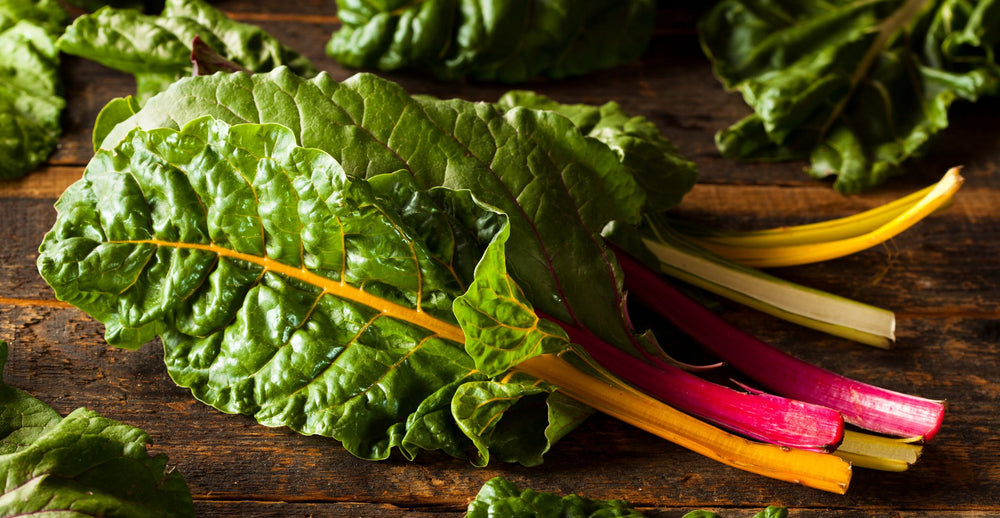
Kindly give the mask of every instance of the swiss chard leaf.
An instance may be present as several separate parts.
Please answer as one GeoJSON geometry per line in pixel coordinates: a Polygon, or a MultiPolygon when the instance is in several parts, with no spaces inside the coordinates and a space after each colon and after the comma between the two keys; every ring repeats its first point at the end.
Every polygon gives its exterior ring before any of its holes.
{"type": "MultiPolygon", "coordinates": [[[[468,507],[466,518],[484,518],[498,516],[509,518],[560,518],[564,517],[589,518],[631,517],[638,518],[645,516],[624,500],[601,500],[582,497],[575,495],[562,496],[552,493],[536,491],[532,489],[521,489],[512,482],[501,477],[495,477],[485,484],[468,507]]],[[[785,518],[789,515],[785,507],[771,506],[754,515],[754,518],[785,518]]],[[[719,514],[709,511],[699,510],[686,513],[683,518],[722,518],[719,514]]]]}
{"type": "Polygon", "coordinates": [[[203,0],[168,0],[160,16],[146,15],[132,9],[103,8],[94,13],[78,17],[58,41],[59,51],[96,61],[111,68],[134,74],[137,82],[137,96],[141,102],[160,91],[179,78],[192,73],[191,46],[196,36],[224,57],[252,71],[268,71],[284,64],[297,73],[307,76],[316,75],[316,70],[308,60],[256,26],[233,21],[203,0]]]}
{"type": "Polygon", "coordinates": [[[604,339],[626,349],[635,347],[635,339],[622,313],[622,298],[617,264],[598,234],[610,220],[637,224],[648,205],[644,185],[675,181],[671,172],[654,167],[625,166],[611,148],[596,139],[585,136],[571,121],[555,112],[522,108],[501,109],[491,104],[411,97],[397,85],[364,73],[338,84],[323,73],[309,81],[282,69],[267,74],[220,74],[182,79],[108,134],[103,147],[114,146],[130,128],[176,127],[205,114],[230,123],[273,122],[292,128],[299,144],[328,151],[351,175],[368,178],[400,170],[406,171],[421,188],[445,187],[470,190],[478,200],[498,209],[510,218],[510,248],[518,251],[506,257],[510,270],[538,311],[594,330],[604,339]]]}
{"type": "Polygon", "coordinates": [[[817,177],[837,176],[835,186],[841,192],[854,193],[877,185],[901,171],[902,162],[924,150],[934,135],[948,126],[948,109],[955,99],[975,100],[981,96],[1000,94],[1000,64],[995,60],[1000,48],[1000,2],[993,0],[841,0],[819,4],[788,0],[744,1],[727,0],[720,3],[699,22],[702,43],[724,85],[739,90],[756,113],[717,134],[717,143],[724,156],[752,160],[810,159],[809,173],[817,177]]]}
{"type": "Polygon", "coordinates": [[[546,404],[548,389],[528,380],[496,383],[488,375],[508,369],[511,365],[469,356],[452,310],[453,300],[465,291],[483,251],[480,238],[490,243],[486,255],[502,254],[508,228],[498,214],[473,202],[467,192],[420,190],[407,174],[382,175],[371,184],[348,176],[327,152],[298,146],[290,129],[274,124],[233,126],[203,117],[178,130],[165,128],[132,132],[112,150],[99,150],[80,181],[69,188],[56,205],[60,215],[40,249],[39,270],[58,295],[105,323],[109,343],[132,348],[160,335],[170,376],[203,401],[223,411],[253,415],[260,423],[338,438],[354,455],[381,460],[397,447],[410,459],[421,449],[438,449],[485,464],[492,444],[498,444],[494,454],[505,460],[536,464],[567,423],[576,423],[587,410],[568,406],[559,395],[546,404]],[[552,431],[541,425],[525,439],[516,419],[511,425],[498,417],[513,406],[531,416],[526,422],[554,422],[552,431]],[[509,405],[486,405],[501,393],[509,405]],[[526,406],[516,404],[525,395],[532,395],[526,406]]]}
{"type": "Polygon", "coordinates": [[[644,516],[623,500],[599,500],[586,498],[575,495],[561,496],[553,493],[539,492],[532,489],[521,490],[513,483],[505,479],[498,477],[490,480],[482,487],[475,499],[468,507],[466,518],[484,518],[498,516],[513,518],[554,518],[565,517],[596,518],[627,517],[640,518],[644,516]]]}
{"type": "Polygon", "coordinates": [[[644,117],[628,115],[615,101],[600,106],[559,103],[545,96],[528,91],[519,90],[506,93],[496,103],[503,110],[519,107],[554,111],[569,118],[581,132],[602,142],[615,152],[624,166],[642,187],[647,196],[647,211],[657,213],[673,208],[693,186],[697,178],[697,169],[695,164],[685,159],[674,145],[662,135],[654,123],[644,117]]]}
{"type": "MultiPolygon", "coordinates": [[[[63,418],[50,407],[24,392],[0,382],[0,481],[0,507],[6,515],[54,514],[62,512],[69,516],[152,517],[182,517],[195,516],[190,494],[179,472],[167,470],[165,456],[149,457],[145,449],[150,437],[141,430],[103,417],[82,407],[63,418]]],[[[5,365],[8,350],[6,343],[0,341],[0,370],[5,365]]]]}
{"type": "Polygon", "coordinates": [[[0,3],[0,179],[16,178],[24,175],[46,159],[55,149],[61,133],[60,117],[65,104],[62,94],[62,82],[59,70],[60,62],[55,40],[65,22],[66,14],[55,1],[32,2],[25,0],[7,0],[0,3]]]}
{"type": "Polygon", "coordinates": [[[338,14],[343,25],[333,36],[327,47],[328,54],[346,66],[392,70],[407,68],[427,69],[440,78],[466,77],[484,81],[521,82],[540,76],[557,78],[578,75],[632,61],[643,52],[651,36],[656,4],[651,0],[569,0],[538,2],[524,0],[485,2],[450,0],[365,2],[360,0],[338,0],[338,14]]]}

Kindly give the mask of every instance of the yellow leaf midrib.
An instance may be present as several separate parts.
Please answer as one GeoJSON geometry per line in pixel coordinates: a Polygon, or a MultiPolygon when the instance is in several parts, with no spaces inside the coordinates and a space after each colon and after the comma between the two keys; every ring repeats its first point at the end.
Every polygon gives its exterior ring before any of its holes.
{"type": "Polygon", "coordinates": [[[150,245],[178,249],[200,250],[224,257],[243,261],[261,266],[264,270],[276,273],[320,288],[323,293],[364,305],[374,309],[384,315],[419,326],[445,339],[463,343],[465,338],[463,332],[459,326],[446,322],[427,313],[418,308],[410,308],[379,297],[347,283],[326,278],[304,268],[294,267],[266,257],[240,252],[214,244],[176,242],[157,239],[144,239],[142,240],[125,240],[109,241],[110,244],[150,245]]]}

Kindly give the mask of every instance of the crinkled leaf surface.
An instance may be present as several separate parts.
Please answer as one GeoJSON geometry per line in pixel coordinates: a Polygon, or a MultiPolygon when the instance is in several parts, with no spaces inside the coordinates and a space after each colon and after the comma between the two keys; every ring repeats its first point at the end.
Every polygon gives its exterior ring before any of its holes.
{"type": "Polygon", "coordinates": [[[662,135],[654,123],[644,117],[628,115],[616,102],[609,102],[601,106],[559,103],[545,96],[530,91],[519,90],[506,93],[496,103],[503,110],[519,107],[554,111],[568,117],[581,132],[604,143],[615,152],[625,167],[641,186],[647,196],[647,211],[658,213],[676,206],[693,186],[697,178],[697,169],[695,164],[685,159],[674,145],[662,135]]]}
{"type": "Polygon", "coordinates": [[[538,76],[558,78],[583,74],[632,61],[643,52],[651,36],[655,15],[655,3],[651,0],[563,0],[543,2],[512,0],[479,2],[467,0],[388,1],[337,0],[338,14],[343,25],[333,36],[327,47],[327,53],[345,66],[391,70],[406,68],[426,69],[440,78],[466,77],[482,81],[522,82],[538,76]]]}
{"type": "Polygon", "coordinates": [[[61,133],[60,117],[65,104],[62,94],[62,81],[59,72],[59,56],[55,46],[55,39],[65,22],[66,14],[55,1],[32,2],[25,0],[7,0],[0,3],[0,179],[17,178],[34,169],[54,151],[61,133]]]}
{"type": "MultiPolygon", "coordinates": [[[[770,506],[752,516],[755,518],[787,518],[788,514],[789,514],[787,508],[779,506],[770,506]]],[[[711,511],[697,510],[685,514],[683,518],[722,518],[722,515],[711,511]]]]}
{"type": "MultiPolygon", "coordinates": [[[[149,517],[194,517],[192,501],[187,487],[179,473],[166,470],[166,456],[149,457],[145,449],[150,437],[142,430],[110,420],[86,409],[78,409],[63,418],[50,407],[26,393],[0,382],[0,482],[0,506],[5,516],[51,515],[68,516],[149,517]]],[[[6,364],[7,344],[0,341],[0,369],[6,364]]]]}
{"type": "Polygon", "coordinates": [[[64,9],[54,0],[0,0],[0,30],[6,30],[21,21],[28,21],[43,28],[47,33],[57,36],[63,29],[68,16],[64,9]]]}
{"type": "Polygon", "coordinates": [[[586,498],[574,495],[562,496],[553,493],[541,492],[530,489],[521,490],[513,483],[500,477],[496,477],[487,482],[481,489],[467,511],[467,518],[503,517],[508,518],[554,518],[569,517],[592,518],[628,517],[639,518],[644,516],[623,500],[599,500],[586,498]]]}
{"type": "Polygon", "coordinates": [[[252,71],[264,72],[284,64],[297,73],[308,76],[316,75],[316,70],[306,58],[284,45],[257,26],[233,21],[203,0],[168,0],[161,15],[146,15],[132,9],[103,8],[94,13],[78,17],[58,41],[59,51],[96,61],[111,68],[134,74],[137,82],[137,97],[142,101],[162,90],[179,78],[192,73],[191,46],[196,36],[225,57],[252,71]]]}
{"type": "Polygon", "coordinates": [[[109,343],[134,348],[160,334],[169,373],[178,384],[190,388],[197,398],[226,412],[251,414],[262,424],[335,437],[351,452],[366,459],[386,458],[395,446],[410,458],[420,449],[438,449],[485,464],[491,444],[499,444],[497,455],[506,460],[536,464],[558,434],[542,426],[528,431],[499,418],[504,411],[524,412],[534,424],[551,421],[557,430],[579,421],[583,409],[566,406],[560,397],[546,404],[548,390],[529,379],[496,384],[488,375],[510,367],[469,356],[451,309],[454,299],[465,291],[483,249],[479,239],[493,243],[486,253],[500,254],[508,231],[498,215],[472,202],[468,193],[440,189],[426,194],[406,173],[380,176],[371,183],[349,177],[327,152],[298,146],[294,132],[277,124],[232,126],[204,117],[181,129],[134,130],[112,150],[99,150],[80,181],[69,188],[57,204],[58,221],[41,246],[38,269],[60,297],[105,323],[109,343]],[[511,404],[484,407],[500,394],[511,404]],[[516,403],[524,395],[532,396],[524,407],[516,403]],[[468,404],[477,411],[456,410],[468,404]]]}
{"type": "MultiPolygon", "coordinates": [[[[501,110],[492,104],[410,97],[397,85],[369,74],[360,74],[340,84],[323,73],[309,81],[282,69],[266,74],[220,74],[182,79],[108,134],[103,147],[112,147],[132,128],[177,127],[193,119],[207,115],[229,122],[276,122],[292,129],[300,145],[321,149],[332,155],[350,175],[369,178],[400,170],[408,172],[424,190],[437,186],[470,190],[476,198],[508,215],[511,228],[508,261],[510,272],[538,310],[559,319],[592,329],[606,340],[623,348],[634,347],[635,340],[621,311],[622,299],[618,266],[597,233],[611,220],[637,224],[646,205],[646,194],[634,174],[606,144],[582,134],[569,119],[551,111],[516,108],[501,110]]],[[[645,168],[641,172],[653,181],[664,172],[645,168]]]]}
{"type": "Polygon", "coordinates": [[[933,136],[948,125],[947,112],[954,99],[976,100],[980,96],[1000,93],[1000,66],[995,58],[1000,48],[1000,0],[840,0],[822,3],[787,0],[722,1],[701,20],[699,27],[703,47],[714,63],[716,72],[727,87],[738,89],[755,113],[717,135],[717,144],[726,157],[755,160],[810,159],[809,173],[816,177],[837,176],[835,187],[842,192],[856,192],[877,185],[901,171],[901,164],[924,149],[933,136]]]}

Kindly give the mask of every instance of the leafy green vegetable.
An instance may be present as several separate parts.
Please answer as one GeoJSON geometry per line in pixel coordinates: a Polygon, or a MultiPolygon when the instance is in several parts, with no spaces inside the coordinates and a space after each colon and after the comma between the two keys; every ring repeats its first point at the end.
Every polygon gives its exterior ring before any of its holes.
{"type": "Polygon", "coordinates": [[[624,166],[645,191],[650,212],[657,213],[677,205],[694,184],[697,178],[697,169],[694,163],[686,160],[672,143],[664,137],[654,123],[643,117],[628,115],[616,102],[609,102],[601,106],[582,104],[563,104],[533,92],[520,90],[506,93],[495,104],[504,111],[517,107],[554,111],[568,117],[582,133],[602,142],[615,152],[624,166]]]}
{"type": "MultiPolygon", "coordinates": [[[[495,477],[485,484],[468,507],[466,518],[502,517],[507,518],[560,518],[564,517],[585,518],[600,518],[623,517],[640,518],[646,516],[633,508],[628,502],[621,500],[600,500],[581,497],[576,495],[560,496],[554,493],[540,492],[530,489],[521,490],[513,483],[501,477],[495,477]]],[[[754,518],[786,518],[788,514],[786,507],[770,506],[764,510],[754,515],[754,518]]],[[[686,513],[683,518],[722,518],[719,514],[709,511],[699,510],[686,513]]]]}
{"type": "Polygon", "coordinates": [[[526,0],[477,2],[468,0],[431,0],[420,2],[393,0],[375,3],[358,0],[337,0],[338,14],[343,25],[332,37],[326,52],[345,66],[394,70],[404,68],[425,68],[438,77],[452,79],[464,77],[482,81],[521,82],[540,76],[559,78],[583,74],[632,61],[643,52],[651,36],[655,15],[655,2],[651,0],[571,0],[536,2],[526,0]]]}
{"type": "Polygon", "coordinates": [[[44,161],[54,150],[62,132],[60,118],[65,102],[62,96],[62,82],[59,72],[59,56],[55,46],[55,39],[65,23],[66,14],[56,1],[0,0],[0,179],[8,179],[22,176],[44,161]]]}
{"type": "MultiPolygon", "coordinates": [[[[149,457],[145,449],[151,439],[142,430],[110,420],[84,408],[77,409],[63,418],[50,407],[24,392],[0,382],[0,481],[0,507],[6,515],[55,514],[61,512],[68,516],[149,517],[179,517],[194,516],[191,497],[180,473],[167,469],[165,456],[149,457]]],[[[0,370],[6,362],[8,346],[0,340],[0,370]]]]}
{"type": "Polygon", "coordinates": [[[555,518],[566,517],[595,518],[628,517],[639,518],[644,516],[623,500],[597,500],[571,495],[562,497],[553,493],[539,492],[529,489],[520,490],[514,483],[500,477],[496,477],[487,482],[480,490],[475,499],[468,507],[466,518],[504,517],[509,518],[555,518]]]}
{"type": "Polygon", "coordinates": [[[647,197],[642,184],[674,185],[679,193],[687,192],[695,178],[649,167],[625,166],[611,148],[595,139],[585,137],[570,120],[554,112],[515,108],[503,111],[491,104],[411,97],[397,85],[369,74],[359,74],[339,84],[324,73],[309,81],[282,69],[266,74],[234,74],[184,78],[109,133],[102,147],[113,147],[132,128],[174,127],[206,115],[234,124],[244,122],[274,122],[292,128],[300,145],[325,150],[351,175],[368,178],[403,169],[424,189],[440,186],[471,190],[479,200],[509,215],[511,228],[510,247],[519,251],[507,258],[512,275],[541,312],[570,323],[583,322],[606,340],[624,349],[635,349],[636,341],[622,312],[622,300],[616,264],[598,234],[610,220],[638,224],[644,210],[658,210],[653,204],[670,196],[647,197]]]}
{"type": "MultiPolygon", "coordinates": [[[[789,514],[786,508],[779,506],[770,506],[755,514],[752,518],[787,518],[788,514],[789,514]]],[[[722,515],[710,511],[698,510],[685,514],[683,518],[722,518],[722,515]]]]}
{"type": "Polygon", "coordinates": [[[299,147],[292,132],[280,125],[229,125],[201,118],[181,129],[136,130],[112,150],[99,150],[80,181],[69,188],[56,205],[60,216],[40,248],[39,270],[59,296],[104,322],[109,343],[135,348],[157,335],[162,337],[168,371],[177,384],[190,388],[197,398],[226,412],[250,414],[263,424],[338,438],[350,452],[367,459],[383,459],[397,446],[410,459],[421,449],[440,449],[484,465],[491,456],[531,464],[590,411],[528,378],[495,382],[488,377],[511,367],[494,359],[474,359],[465,352],[463,335],[452,314],[452,301],[465,291],[483,251],[478,239],[493,243],[486,254],[501,254],[508,230],[501,216],[474,203],[467,192],[419,190],[407,174],[385,175],[368,182],[347,176],[336,161],[323,151],[299,147]],[[447,207],[463,222],[461,226],[438,207],[447,207]],[[507,410],[519,415],[510,421],[498,419],[507,410]]]}
{"type": "Polygon", "coordinates": [[[1000,47],[1000,2],[993,0],[840,0],[820,4],[787,0],[723,0],[700,21],[699,28],[703,46],[725,86],[739,90],[756,113],[717,134],[716,141],[724,156],[752,160],[810,159],[809,174],[818,177],[837,176],[835,188],[851,194],[877,185],[901,171],[902,162],[924,150],[934,135],[948,126],[947,111],[956,98],[975,102],[980,96],[1000,94],[1000,64],[995,60],[1000,47]]]}
{"type": "Polygon", "coordinates": [[[163,89],[176,80],[192,73],[191,46],[196,36],[225,57],[253,71],[268,71],[284,64],[296,73],[307,76],[316,75],[316,70],[308,60],[293,50],[283,45],[259,27],[230,20],[225,15],[202,0],[168,0],[160,16],[145,15],[136,10],[105,7],[94,13],[78,17],[57,42],[60,51],[96,61],[108,67],[134,74],[137,82],[137,96],[141,102],[163,89]]]}

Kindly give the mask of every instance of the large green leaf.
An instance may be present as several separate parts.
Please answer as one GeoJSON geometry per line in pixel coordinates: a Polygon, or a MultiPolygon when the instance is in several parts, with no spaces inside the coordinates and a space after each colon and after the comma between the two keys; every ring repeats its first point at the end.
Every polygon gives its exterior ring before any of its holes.
{"type": "Polygon", "coordinates": [[[349,177],[327,152],[298,146],[292,131],[277,124],[232,126],[204,117],[177,129],[134,130],[112,150],[99,150],[79,182],[68,188],[57,204],[59,218],[40,248],[39,270],[58,295],[105,323],[109,343],[132,348],[161,335],[168,371],[177,384],[190,388],[197,398],[226,412],[250,414],[263,424],[338,438],[350,452],[367,459],[384,459],[395,446],[411,459],[419,449],[440,449],[485,464],[491,444],[501,444],[498,455],[505,460],[536,464],[558,434],[547,436],[544,425],[532,431],[539,440],[509,437],[509,430],[526,431],[499,418],[506,406],[457,417],[456,398],[475,407],[486,403],[467,399],[473,384],[487,401],[500,391],[515,404],[523,395],[538,395],[527,410],[533,422],[578,423],[581,407],[567,408],[561,399],[545,404],[547,391],[528,381],[490,382],[489,373],[506,371],[511,365],[478,363],[465,351],[463,334],[452,313],[452,301],[466,290],[483,250],[480,240],[491,243],[489,255],[501,254],[508,229],[498,214],[472,202],[468,192],[420,190],[407,174],[383,175],[369,183],[349,177]]]}
{"type": "MultiPolygon", "coordinates": [[[[179,472],[166,470],[166,456],[149,457],[145,449],[150,437],[141,430],[103,417],[82,407],[63,418],[50,407],[24,392],[0,382],[0,508],[5,516],[49,515],[70,516],[145,517],[194,517],[191,496],[179,472]]],[[[5,366],[8,351],[6,343],[0,341],[0,371],[5,366]]]]}
{"type": "Polygon", "coordinates": [[[996,60],[1000,39],[1000,0],[839,0],[822,4],[789,0],[727,0],[720,3],[699,22],[702,44],[726,87],[738,89],[755,113],[716,135],[719,148],[726,157],[754,160],[810,159],[809,173],[817,177],[836,176],[836,189],[853,193],[876,185],[902,170],[902,162],[924,150],[934,135],[948,126],[947,112],[954,99],[971,100],[1000,92],[1000,65],[996,60]]]}
{"type": "Polygon", "coordinates": [[[359,0],[337,0],[338,14],[343,25],[333,36],[327,47],[328,54],[346,66],[392,70],[403,68],[423,68],[442,78],[468,77],[477,80],[519,82],[542,76],[557,78],[578,75],[628,62],[638,57],[649,42],[655,18],[655,2],[650,0],[566,0],[543,2],[524,0],[487,1],[453,0],[430,0],[419,2],[396,0],[374,2],[359,0]]]}
{"type": "Polygon", "coordinates": [[[96,61],[111,68],[134,74],[137,82],[137,97],[143,101],[181,77],[192,74],[191,52],[193,39],[197,36],[224,57],[252,71],[268,71],[285,64],[298,74],[313,76],[317,71],[308,60],[256,26],[233,21],[203,0],[168,0],[160,16],[146,15],[136,10],[105,7],[94,13],[78,17],[58,41],[59,51],[96,61]]]}
{"type": "Polygon", "coordinates": [[[640,222],[648,197],[640,184],[674,181],[673,173],[653,167],[627,167],[609,146],[584,134],[568,119],[552,111],[517,108],[502,110],[492,104],[410,97],[397,85],[369,74],[359,74],[341,84],[322,74],[308,81],[282,68],[267,74],[221,74],[183,79],[112,130],[105,139],[104,147],[112,147],[132,128],[177,127],[193,119],[207,115],[229,122],[275,122],[293,129],[299,144],[328,151],[351,175],[369,178],[400,170],[407,171],[424,190],[437,186],[470,190],[478,199],[508,215],[511,224],[510,249],[518,251],[506,257],[512,274],[539,312],[594,330],[606,340],[626,349],[636,343],[623,315],[618,266],[597,233],[611,220],[634,224],[640,222]]]}
{"type": "Polygon", "coordinates": [[[66,14],[55,1],[4,0],[0,4],[0,180],[19,177],[34,169],[54,151],[61,133],[60,117],[65,104],[62,94],[62,82],[59,70],[59,55],[55,45],[55,39],[65,22],[66,14]]]}

